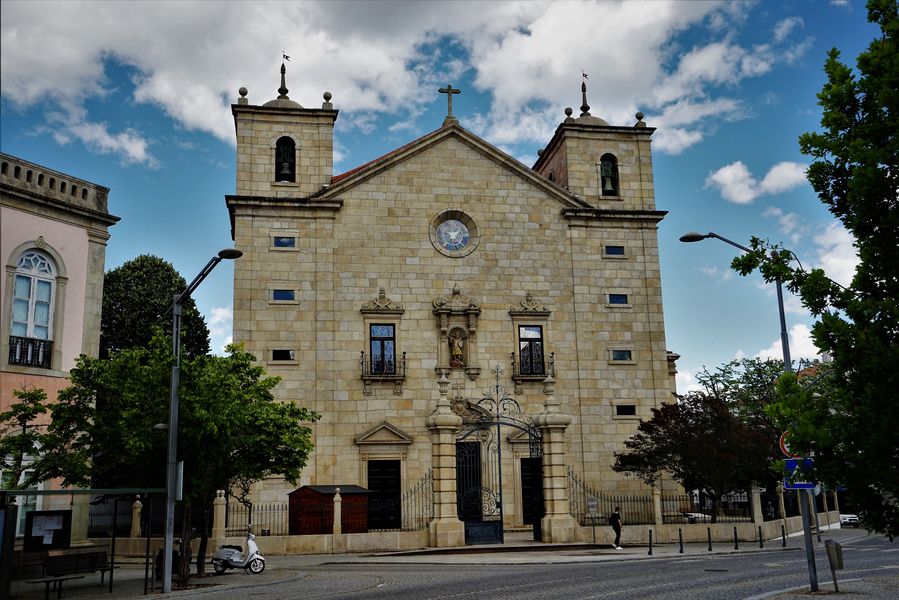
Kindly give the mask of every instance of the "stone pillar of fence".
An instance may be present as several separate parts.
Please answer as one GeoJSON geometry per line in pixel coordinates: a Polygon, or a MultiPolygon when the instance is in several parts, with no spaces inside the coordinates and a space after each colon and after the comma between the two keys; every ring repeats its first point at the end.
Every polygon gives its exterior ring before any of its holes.
{"type": "Polygon", "coordinates": [[[779,512],[781,519],[786,519],[786,515],[784,497],[784,489],[782,483],[778,483],[776,489],[776,493],[778,498],[778,502],[779,512]]]}
{"type": "Polygon", "coordinates": [[[761,493],[763,490],[753,485],[750,489],[751,512],[752,522],[760,524],[764,522],[764,518],[761,505],[761,493]]]}
{"type": "Polygon", "coordinates": [[[429,524],[429,545],[433,547],[445,547],[462,546],[465,542],[464,523],[459,520],[457,512],[456,481],[456,447],[455,438],[462,425],[462,418],[452,412],[447,393],[449,382],[444,371],[437,381],[440,395],[435,409],[426,420],[426,424],[431,433],[432,446],[433,500],[434,517],[429,524]]]}
{"type": "Polygon", "coordinates": [[[652,495],[653,515],[654,523],[659,526],[664,524],[662,510],[662,496],[661,491],[657,486],[653,485],[651,488],[652,495]]]}
{"type": "Polygon", "coordinates": [[[541,430],[543,457],[543,480],[545,515],[541,520],[542,538],[543,543],[562,543],[574,541],[577,523],[570,513],[569,502],[568,474],[566,460],[566,431],[572,420],[571,416],[561,412],[560,405],[554,394],[555,379],[550,375],[544,381],[544,390],[546,394],[543,412],[534,418],[534,424],[541,430]]]}
{"type": "Polygon", "coordinates": [[[342,535],[342,500],[339,486],[335,490],[335,494],[333,500],[333,528],[332,533],[335,535],[342,535]]]}
{"type": "Polygon", "coordinates": [[[132,505],[131,526],[129,538],[141,538],[141,518],[142,504],[138,495],[132,505]]]}
{"type": "Polygon", "coordinates": [[[215,499],[213,501],[213,514],[212,533],[210,542],[211,548],[216,548],[220,545],[225,543],[226,531],[226,511],[225,490],[217,490],[215,499]]]}

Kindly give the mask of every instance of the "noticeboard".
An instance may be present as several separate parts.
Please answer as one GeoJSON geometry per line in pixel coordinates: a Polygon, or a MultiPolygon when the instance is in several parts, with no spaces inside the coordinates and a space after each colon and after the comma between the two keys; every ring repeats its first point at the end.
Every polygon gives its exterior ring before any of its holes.
{"type": "Polygon", "coordinates": [[[37,552],[45,550],[69,549],[71,541],[71,520],[72,514],[71,510],[48,510],[44,511],[31,511],[25,514],[25,529],[23,539],[23,547],[25,552],[37,552]]]}

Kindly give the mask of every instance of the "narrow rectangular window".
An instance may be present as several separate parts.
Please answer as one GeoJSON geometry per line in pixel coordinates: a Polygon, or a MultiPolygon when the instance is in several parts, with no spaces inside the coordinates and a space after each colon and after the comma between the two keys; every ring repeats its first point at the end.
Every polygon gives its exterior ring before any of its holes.
{"type": "Polygon", "coordinates": [[[272,300],[279,301],[295,301],[295,291],[286,289],[274,289],[272,293],[272,300]]]}
{"type": "Polygon", "coordinates": [[[616,406],[616,416],[636,416],[636,405],[620,404],[616,406]]]}
{"type": "Polygon", "coordinates": [[[294,248],[296,245],[296,237],[280,236],[274,236],[273,241],[274,247],[281,248],[294,248]]]}
{"type": "Polygon", "coordinates": [[[611,350],[611,359],[614,361],[632,361],[632,350],[611,350]]]}
{"type": "Polygon", "coordinates": [[[608,304],[626,305],[629,303],[628,294],[613,293],[608,295],[608,304]]]}
{"type": "Polygon", "coordinates": [[[396,375],[396,363],[395,332],[394,325],[390,324],[372,324],[370,327],[370,338],[371,356],[370,371],[373,374],[390,375],[396,375]]]}
{"type": "Polygon", "coordinates": [[[272,352],[272,361],[293,361],[295,356],[294,350],[282,349],[273,349],[272,352]]]}
{"type": "Polygon", "coordinates": [[[519,327],[519,362],[521,375],[540,375],[545,374],[544,363],[544,354],[542,330],[542,326],[524,325],[519,327]]]}
{"type": "Polygon", "coordinates": [[[605,245],[605,254],[615,256],[624,256],[625,252],[624,246],[618,245],[605,245]]]}

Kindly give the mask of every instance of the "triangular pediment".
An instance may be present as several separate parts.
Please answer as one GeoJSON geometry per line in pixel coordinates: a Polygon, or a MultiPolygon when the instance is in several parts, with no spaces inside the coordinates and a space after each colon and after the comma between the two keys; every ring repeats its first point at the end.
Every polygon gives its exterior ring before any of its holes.
{"type": "Polygon", "coordinates": [[[589,204],[544,177],[526,165],[455,123],[451,123],[419,138],[393,151],[345,173],[333,177],[330,186],[314,197],[322,199],[336,198],[369,179],[385,172],[414,156],[448,140],[455,139],[504,169],[514,174],[558,201],[565,208],[577,209],[590,208],[589,204]]]}
{"type": "Polygon", "coordinates": [[[354,437],[356,445],[388,445],[405,444],[407,445],[412,443],[412,436],[387,421],[382,422],[362,433],[354,437]]]}

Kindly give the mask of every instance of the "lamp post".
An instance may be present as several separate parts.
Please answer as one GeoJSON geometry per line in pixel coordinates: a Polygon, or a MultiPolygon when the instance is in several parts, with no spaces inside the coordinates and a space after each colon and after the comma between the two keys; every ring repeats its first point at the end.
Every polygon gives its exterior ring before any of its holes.
{"type": "MultiPolygon", "coordinates": [[[[781,279],[776,279],[776,286],[780,324],[780,334],[784,366],[786,372],[791,372],[792,368],[788,337],[786,328],[781,279]]],[[[681,242],[696,242],[711,238],[715,238],[739,249],[747,253],[752,253],[751,249],[717,234],[713,232],[702,234],[694,232],[689,232],[679,238],[681,242]]]]}
{"type": "Polygon", "coordinates": [[[181,474],[177,460],[178,414],[179,399],[178,392],[180,361],[180,337],[182,305],[218,264],[225,259],[233,260],[242,256],[242,252],[231,247],[220,251],[206,265],[182,293],[174,295],[172,309],[172,327],[174,363],[171,373],[166,482],[166,517],[164,539],[162,589],[163,593],[171,592],[173,557],[174,506],[176,498],[181,500],[181,474]]]}
{"type": "MultiPolygon", "coordinates": [[[[811,535],[811,527],[809,514],[810,510],[805,501],[800,498],[799,505],[802,518],[811,591],[816,592],[818,588],[817,574],[811,535]]],[[[784,365],[785,371],[791,373],[792,369],[784,311],[781,280],[777,278],[776,285],[780,323],[780,331],[784,365]]],[[[689,232],[679,238],[681,242],[696,242],[711,238],[717,239],[748,253],[752,253],[751,249],[712,232],[705,234],[689,232]]],[[[809,499],[811,499],[811,491],[809,490],[809,499]]]]}

